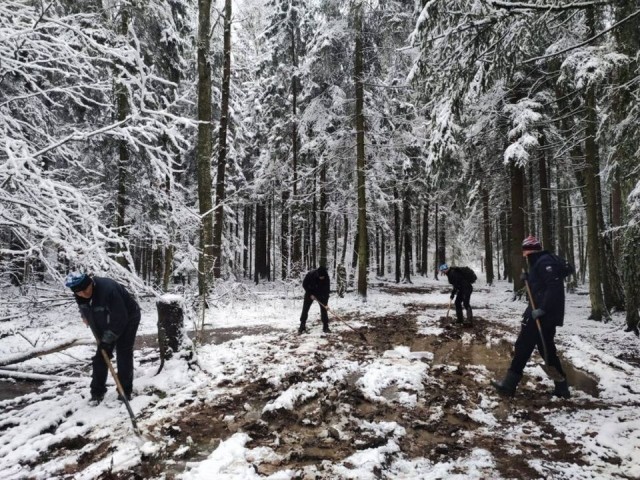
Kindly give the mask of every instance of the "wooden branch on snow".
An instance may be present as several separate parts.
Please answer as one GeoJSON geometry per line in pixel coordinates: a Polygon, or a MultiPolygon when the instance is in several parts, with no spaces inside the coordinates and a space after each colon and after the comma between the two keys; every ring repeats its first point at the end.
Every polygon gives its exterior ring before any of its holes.
{"type": "Polygon", "coordinates": [[[74,339],[75,340],[68,341],[45,348],[35,349],[25,353],[21,353],[7,357],[0,358],[0,366],[4,366],[23,362],[35,358],[54,353],[56,353],[74,346],[91,344],[94,342],[88,342],[84,340],[74,339]]]}
{"type": "Polygon", "coordinates": [[[21,372],[13,370],[8,370],[0,369],[0,377],[7,377],[14,378],[22,380],[39,381],[55,381],[74,382],[79,381],[85,379],[71,377],[67,377],[52,375],[48,375],[33,373],[21,372]]]}

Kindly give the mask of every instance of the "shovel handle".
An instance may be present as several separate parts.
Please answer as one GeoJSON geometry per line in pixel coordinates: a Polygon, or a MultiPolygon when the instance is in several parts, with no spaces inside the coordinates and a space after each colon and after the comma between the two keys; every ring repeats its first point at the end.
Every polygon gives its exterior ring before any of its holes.
{"type": "Polygon", "coordinates": [[[325,309],[326,311],[330,313],[340,321],[346,325],[351,329],[358,334],[363,341],[367,342],[366,338],[363,333],[357,330],[339,316],[326,305],[322,303],[316,298],[315,300],[317,301],[319,305],[325,309]]]}

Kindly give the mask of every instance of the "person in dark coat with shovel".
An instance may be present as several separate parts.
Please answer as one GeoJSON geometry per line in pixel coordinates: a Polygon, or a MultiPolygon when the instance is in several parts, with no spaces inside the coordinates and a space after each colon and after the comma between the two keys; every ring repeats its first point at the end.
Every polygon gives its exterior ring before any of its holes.
{"type": "Polygon", "coordinates": [[[300,319],[300,326],[298,332],[299,334],[306,333],[306,324],[309,310],[314,300],[320,303],[321,318],[323,326],[323,333],[330,333],[328,314],[326,308],[321,305],[328,306],[330,291],[330,281],[326,267],[320,265],[320,267],[307,273],[303,281],[302,285],[305,293],[303,307],[300,319]]]}
{"type": "Polygon", "coordinates": [[[446,263],[439,266],[440,272],[446,275],[449,283],[454,287],[450,295],[450,300],[455,299],[456,319],[456,323],[469,327],[473,325],[473,315],[470,303],[470,298],[473,291],[473,287],[472,282],[475,281],[475,274],[467,267],[451,267],[446,263]],[[463,305],[466,312],[466,319],[463,315],[463,305]],[[468,270],[472,273],[467,274],[468,270]],[[469,275],[473,275],[471,278],[469,275]]]}
{"type": "Polygon", "coordinates": [[[556,350],[554,340],[556,328],[564,324],[565,299],[562,266],[558,259],[542,248],[540,241],[531,235],[523,241],[522,250],[529,267],[528,274],[524,272],[522,277],[531,295],[528,306],[523,314],[522,326],[515,344],[514,354],[510,367],[502,381],[492,383],[499,393],[509,396],[513,396],[527,362],[536,346],[544,358],[546,370],[549,374],[554,376],[555,389],[550,394],[564,398],[570,398],[568,383],[556,350]]]}
{"type": "MultiPolygon", "coordinates": [[[[101,351],[105,351],[109,358],[113,358],[113,351],[116,350],[118,377],[128,401],[131,397],[133,382],[133,347],[141,316],[139,305],[131,294],[119,283],[109,278],[91,277],[86,274],[72,273],[67,276],[65,285],[73,291],[77,303],[84,323],[90,327],[99,345],[92,362],[93,369],[90,389],[91,395],[90,404],[97,405],[102,401],[106,392],[106,381],[108,374],[108,367],[101,351]]],[[[119,399],[122,400],[122,395],[118,394],[119,399]]]]}

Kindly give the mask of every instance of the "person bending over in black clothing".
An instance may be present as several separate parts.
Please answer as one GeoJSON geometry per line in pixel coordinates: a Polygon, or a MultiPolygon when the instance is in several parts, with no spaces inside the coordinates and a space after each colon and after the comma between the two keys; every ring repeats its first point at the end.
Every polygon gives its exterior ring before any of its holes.
{"type": "Polygon", "coordinates": [[[99,342],[99,346],[92,360],[93,371],[90,388],[91,396],[90,403],[95,406],[102,401],[106,392],[106,382],[108,374],[108,368],[100,351],[104,350],[111,359],[116,349],[118,376],[127,399],[131,399],[134,367],[133,356],[134,343],[140,320],[140,309],[138,304],[131,294],[119,283],[109,278],[97,277],[91,277],[86,274],[72,273],[67,276],[65,285],[73,291],[77,303],[84,323],[90,327],[99,342]]]}
{"type": "Polygon", "coordinates": [[[471,327],[473,323],[473,315],[470,303],[470,298],[473,291],[473,287],[462,268],[458,267],[449,267],[446,263],[439,266],[440,272],[446,274],[449,282],[454,287],[450,295],[450,300],[455,297],[456,323],[471,327]],[[466,320],[463,316],[463,305],[466,311],[466,320]]]}
{"type": "MultiPolygon", "coordinates": [[[[323,265],[317,269],[309,271],[304,278],[302,285],[305,291],[303,307],[300,319],[300,325],[298,334],[307,333],[306,324],[310,307],[314,300],[326,306],[328,305],[330,290],[330,281],[327,270],[323,265]]],[[[330,333],[328,315],[326,310],[321,304],[320,309],[324,333],[330,333]]]]}

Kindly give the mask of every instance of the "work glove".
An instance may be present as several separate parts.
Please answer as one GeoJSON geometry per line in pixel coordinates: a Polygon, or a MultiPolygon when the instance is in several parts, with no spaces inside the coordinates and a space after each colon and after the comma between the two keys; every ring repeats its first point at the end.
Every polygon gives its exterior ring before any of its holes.
{"type": "Polygon", "coordinates": [[[541,317],[546,313],[543,309],[539,308],[535,309],[530,313],[534,321],[535,320],[541,317]]]}
{"type": "Polygon", "coordinates": [[[523,271],[520,275],[520,280],[524,282],[527,281],[528,281],[528,273],[523,271]]]}
{"type": "Polygon", "coordinates": [[[99,344],[100,348],[108,352],[112,350],[113,346],[116,341],[118,337],[114,332],[110,330],[106,330],[103,334],[99,344]]]}
{"type": "Polygon", "coordinates": [[[453,300],[455,296],[455,293],[451,293],[450,295],[450,299],[453,300]]]}

